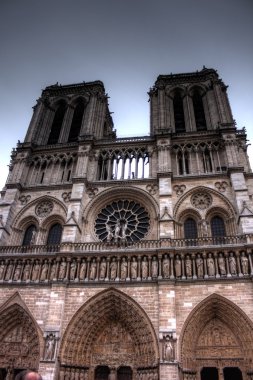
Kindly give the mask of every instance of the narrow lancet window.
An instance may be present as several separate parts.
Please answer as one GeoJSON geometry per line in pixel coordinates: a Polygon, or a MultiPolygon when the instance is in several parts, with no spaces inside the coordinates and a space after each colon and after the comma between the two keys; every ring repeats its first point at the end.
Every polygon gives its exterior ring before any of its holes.
{"type": "Polygon", "coordinates": [[[80,100],[79,100],[75,108],[72,121],[69,135],[68,140],[68,142],[74,142],[78,140],[78,137],[80,133],[83,118],[84,110],[84,105],[82,101],[80,100]]]}
{"type": "Polygon", "coordinates": [[[205,114],[203,105],[203,101],[202,97],[197,89],[196,89],[193,94],[193,96],[192,98],[194,111],[196,126],[197,131],[205,130],[207,129],[206,124],[205,114]]]}
{"type": "Polygon", "coordinates": [[[55,113],[51,129],[50,134],[48,140],[48,144],[57,144],[60,134],[64,117],[66,110],[66,104],[63,102],[62,102],[57,109],[55,113]]]}
{"type": "Polygon", "coordinates": [[[173,103],[174,116],[175,124],[175,131],[176,133],[185,132],[185,121],[184,117],[183,100],[181,95],[179,91],[176,91],[174,96],[173,103]]]}

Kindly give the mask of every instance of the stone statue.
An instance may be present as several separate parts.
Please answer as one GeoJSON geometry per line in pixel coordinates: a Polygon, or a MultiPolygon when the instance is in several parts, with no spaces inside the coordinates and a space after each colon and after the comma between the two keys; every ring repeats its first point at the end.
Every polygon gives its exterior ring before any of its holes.
{"type": "Polygon", "coordinates": [[[74,259],[71,263],[70,268],[70,280],[75,280],[76,272],[77,265],[75,260],[74,259]]]}
{"type": "Polygon", "coordinates": [[[13,264],[14,263],[10,262],[7,268],[7,269],[5,277],[6,280],[11,280],[12,273],[13,269],[13,264]]]}
{"type": "Polygon", "coordinates": [[[28,260],[24,268],[23,275],[23,279],[24,281],[28,281],[29,280],[30,272],[30,267],[31,269],[30,264],[28,260]]]}
{"type": "Polygon", "coordinates": [[[128,226],[127,222],[125,222],[122,227],[122,239],[126,239],[127,226],[128,226]]]}
{"type": "Polygon", "coordinates": [[[167,255],[167,254],[164,255],[163,264],[163,274],[164,278],[169,278],[170,276],[170,260],[167,255]]]}
{"type": "Polygon", "coordinates": [[[110,242],[113,238],[113,234],[111,226],[110,227],[109,223],[106,223],[107,238],[107,242],[110,242]]]}
{"type": "Polygon", "coordinates": [[[20,260],[18,260],[14,273],[13,280],[16,281],[20,280],[22,267],[20,260]]]}
{"type": "Polygon", "coordinates": [[[148,277],[148,264],[147,259],[148,258],[144,257],[141,264],[142,275],[142,279],[147,279],[148,277]]]}
{"type": "Polygon", "coordinates": [[[132,279],[136,279],[137,277],[137,262],[135,257],[133,257],[131,264],[131,277],[132,279]]]}
{"type": "Polygon", "coordinates": [[[218,264],[220,275],[222,276],[226,275],[225,260],[223,257],[222,253],[219,253],[218,260],[218,264]]]}
{"type": "Polygon", "coordinates": [[[236,261],[234,256],[232,252],[230,252],[229,259],[229,267],[231,275],[235,275],[237,274],[236,265],[236,261]]]}
{"type": "Polygon", "coordinates": [[[44,359],[46,360],[50,360],[50,361],[54,359],[55,347],[55,338],[53,334],[50,334],[47,338],[46,343],[44,359]]]}
{"type": "Polygon", "coordinates": [[[126,260],[124,256],[122,259],[121,266],[121,280],[126,280],[127,274],[127,269],[128,265],[126,260]]]}
{"type": "Polygon", "coordinates": [[[106,262],[105,258],[103,258],[100,264],[100,271],[99,278],[102,280],[104,280],[106,275],[106,262]]]}
{"type": "Polygon", "coordinates": [[[168,336],[167,336],[164,344],[163,353],[163,359],[166,361],[170,361],[174,360],[174,347],[172,339],[172,337],[168,336]]]}
{"type": "Polygon", "coordinates": [[[120,237],[121,226],[120,225],[120,221],[118,220],[116,224],[115,229],[114,237],[116,242],[120,239],[121,235],[120,237]]]}
{"type": "Polygon", "coordinates": [[[50,280],[51,280],[55,279],[56,275],[56,264],[57,263],[53,262],[51,267],[50,276],[50,280]]]}
{"type": "Polygon", "coordinates": [[[63,260],[60,265],[58,277],[61,281],[62,280],[64,279],[66,274],[66,270],[67,264],[65,260],[63,258],[63,260]]]}
{"type": "Polygon", "coordinates": [[[46,259],[43,264],[41,274],[41,278],[39,278],[43,281],[45,281],[47,279],[48,269],[48,263],[46,259]]]}
{"type": "Polygon", "coordinates": [[[208,224],[206,220],[204,219],[202,219],[201,222],[201,227],[202,237],[207,237],[208,235],[208,224]]]}
{"type": "Polygon", "coordinates": [[[182,273],[181,272],[181,260],[179,256],[180,255],[176,255],[175,260],[175,272],[176,278],[177,278],[181,277],[182,273]]]}
{"type": "Polygon", "coordinates": [[[201,254],[198,254],[196,259],[197,273],[197,277],[199,278],[203,277],[204,273],[203,260],[200,255],[201,254]]]}
{"type": "Polygon", "coordinates": [[[38,260],[35,260],[35,261],[32,272],[32,281],[35,281],[39,280],[39,275],[40,265],[38,260]]]}
{"type": "Polygon", "coordinates": [[[245,252],[242,252],[241,255],[241,263],[242,273],[245,275],[249,274],[248,273],[248,259],[245,255],[245,252]]]}
{"type": "Polygon", "coordinates": [[[189,255],[187,255],[185,260],[185,264],[186,276],[188,278],[192,277],[192,263],[191,259],[189,255]]]}
{"type": "Polygon", "coordinates": [[[115,280],[117,276],[117,261],[116,263],[115,258],[113,258],[111,263],[110,266],[110,278],[111,280],[115,280]]]}
{"type": "Polygon", "coordinates": [[[152,277],[154,278],[158,277],[158,262],[156,257],[154,256],[152,259],[151,267],[152,277]]]}
{"type": "Polygon", "coordinates": [[[36,232],[35,228],[32,232],[31,240],[30,241],[30,245],[34,245],[36,241],[37,230],[36,232]]]}
{"type": "Polygon", "coordinates": [[[87,264],[86,266],[86,261],[83,259],[81,263],[80,270],[80,280],[84,280],[85,279],[87,264]]]}
{"type": "Polygon", "coordinates": [[[97,266],[95,258],[94,257],[91,263],[90,270],[90,275],[89,279],[91,280],[95,280],[96,276],[96,266],[97,266]]]}
{"type": "Polygon", "coordinates": [[[208,275],[211,277],[215,276],[215,266],[214,259],[212,257],[211,253],[208,254],[207,263],[207,267],[208,275]]]}
{"type": "Polygon", "coordinates": [[[3,280],[4,273],[5,267],[4,261],[2,259],[0,266],[0,280],[3,280]]]}

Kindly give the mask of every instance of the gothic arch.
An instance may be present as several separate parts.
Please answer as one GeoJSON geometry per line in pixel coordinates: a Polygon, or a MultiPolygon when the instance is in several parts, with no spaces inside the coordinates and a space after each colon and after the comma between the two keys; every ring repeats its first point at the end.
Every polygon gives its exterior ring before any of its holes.
{"type": "MultiPolygon", "coordinates": [[[[199,186],[191,189],[184,194],[178,201],[175,205],[174,210],[174,217],[176,220],[180,217],[179,216],[183,211],[186,206],[187,197],[188,198],[190,198],[194,193],[203,192],[208,193],[214,197],[219,198],[222,203],[226,212],[231,218],[235,218],[236,214],[234,207],[228,199],[217,191],[211,188],[203,186],[199,186]]],[[[223,210],[223,207],[219,207],[222,208],[223,210]]]]}
{"type": "Polygon", "coordinates": [[[84,221],[89,220],[89,224],[91,227],[90,233],[93,239],[97,240],[94,230],[93,226],[95,225],[95,218],[102,208],[114,201],[125,199],[137,202],[141,205],[145,207],[149,214],[150,218],[150,226],[149,231],[145,238],[153,239],[157,239],[157,217],[159,213],[158,205],[154,198],[147,192],[143,190],[133,187],[125,187],[119,186],[112,189],[111,188],[103,191],[91,201],[87,206],[84,211],[83,218],[84,221]]]}
{"type": "Polygon", "coordinates": [[[1,320],[0,329],[0,339],[1,343],[0,352],[0,368],[7,368],[12,363],[13,368],[18,369],[31,368],[38,369],[41,353],[43,349],[43,336],[41,331],[35,320],[24,302],[21,298],[18,292],[15,292],[0,308],[0,316],[1,320]]]}
{"type": "Polygon", "coordinates": [[[179,344],[181,367],[190,369],[194,371],[199,371],[202,366],[211,366],[220,360],[229,365],[232,360],[245,371],[250,364],[253,354],[253,323],[245,313],[236,305],[231,301],[222,296],[214,293],[205,299],[198,305],[194,308],[185,321],[182,331],[179,344]],[[219,342],[213,342],[212,339],[219,339],[219,342]],[[213,335],[215,330],[219,337],[213,335]]]}
{"type": "Polygon", "coordinates": [[[111,288],[99,293],[82,306],[76,313],[70,322],[63,337],[59,356],[61,365],[90,368],[94,368],[99,365],[108,365],[118,368],[121,366],[130,366],[131,368],[144,367],[153,367],[158,365],[159,354],[157,338],[153,327],[148,317],[144,311],[135,301],[125,294],[113,288],[111,288]]]}

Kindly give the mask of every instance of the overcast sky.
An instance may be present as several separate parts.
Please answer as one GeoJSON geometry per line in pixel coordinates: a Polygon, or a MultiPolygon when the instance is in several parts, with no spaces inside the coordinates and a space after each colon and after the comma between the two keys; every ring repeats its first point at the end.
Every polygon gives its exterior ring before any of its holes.
{"type": "MultiPolygon", "coordinates": [[[[44,87],[55,83],[68,84],[85,81],[102,80],[110,99],[109,103],[118,137],[144,135],[149,134],[149,106],[147,92],[154,83],[159,74],[181,73],[201,70],[203,66],[217,69],[220,76],[229,87],[228,92],[233,114],[239,128],[246,127],[249,140],[253,143],[253,109],[252,100],[253,78],[253,0],[42,0],[0,0],[0,124],[1,128],[0,151],[0,190],[4,185],[7,175],[11,149],[16,146],[17,140],[23,141],[32,113],[32,108],[44,87]]],[[[253,148],[249,147],[249,154],[253,167],[253,148]]]]}

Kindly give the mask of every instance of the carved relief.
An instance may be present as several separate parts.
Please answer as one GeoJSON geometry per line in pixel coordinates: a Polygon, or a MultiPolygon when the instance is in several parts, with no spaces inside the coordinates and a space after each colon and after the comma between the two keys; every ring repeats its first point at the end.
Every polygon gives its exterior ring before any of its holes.
{"type": "Polygon", "coordinates": [[[147,191],[152,195],[155,195],[156,194],[158,190],[158,186],[155,184],[150,184],[146,186],[147,191]]]}
{"type": "Polygon", "coordinates": [[[49,361],[54,361],[55,358],[56,346],[58,338],[58,334],[54,332],[48,332],[45,337],[45,345],[44,356],[44,360],[49,361]]]}
{"type": "Polygon", "coordinates": [[[215,183],[215,187],[216,187],[218,191],[223,192],[225,192],[228,186],[228,183],[225,181],[219,181],[215,183]]]}
{"type": "Polygon", "coordinates": [[[181,196],[184,192],[186,188],[186,186],[184,185],[175,185],[173,188],[173,189],[176,193],[176,194],[178,197],[181,196]]]}
{"type": "Polygon", "coordinates": [[[38,204],[35,210],[36,215],[37,215],[42,218],[47,216],[52,212],[53,208],[53,202],[49,200],[47,201],[43,201],[38,204]]]}
{"type": "Polygon", "coordinates": [[[25,195],[27,196],[23,195],[19,197],[19,202],[20,200],[21,205],[26,205],[29,201],[31,198],[31,196],[29,195],[25,195]]]}
{"type": "Polygon", "coordinates": [[[70,201],[71,197],[71,192],[63,192],[62,195],[63,201],[66,203],[70,201]]]}
{"type": "Polygon", "coordinates": [[[170,334],[163,336],[162,357],[164,361],[168,361],[170,362],[175,360],[175,347],[176,339],[172,337],[174,336],[171,334],[170,334]]]}
{"type": "Polygon", "coordinates": [[[87,193],[89,197],[89,198],[93,199],[96,195],[98,192],[98,188],[97,188],[93,186],[89,186],[88,188],[87,186],[87,193]]]}

